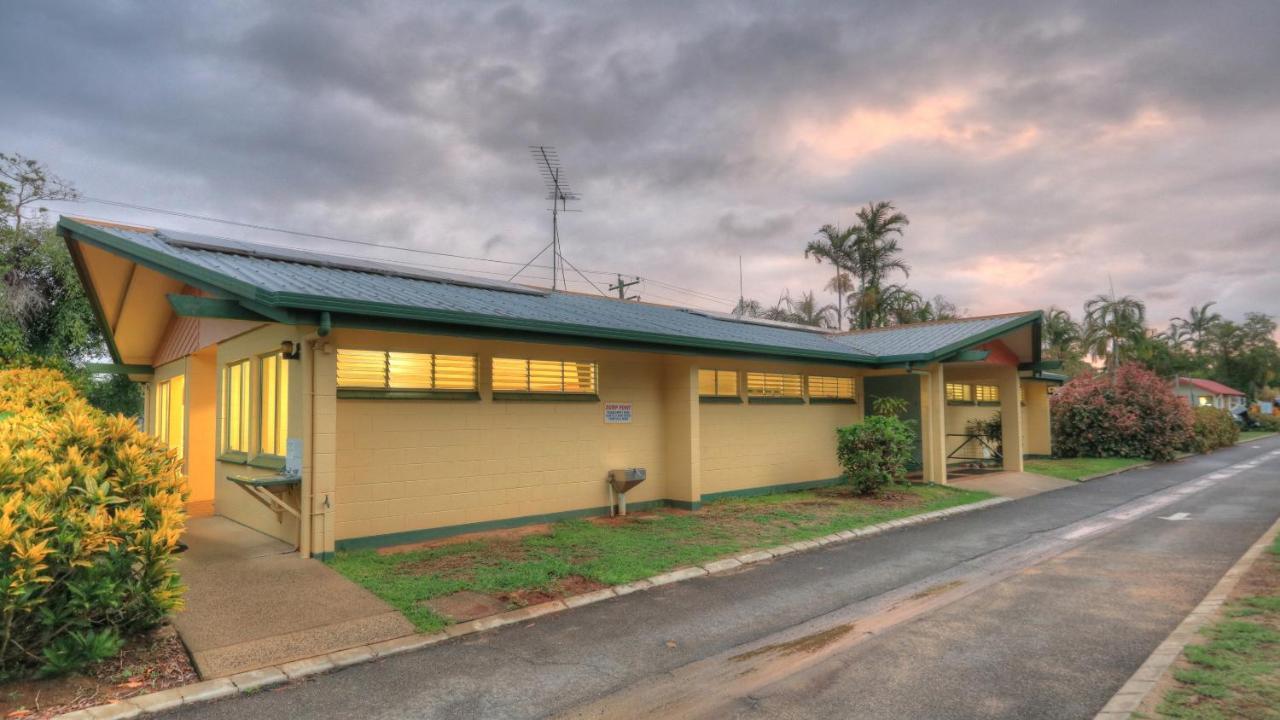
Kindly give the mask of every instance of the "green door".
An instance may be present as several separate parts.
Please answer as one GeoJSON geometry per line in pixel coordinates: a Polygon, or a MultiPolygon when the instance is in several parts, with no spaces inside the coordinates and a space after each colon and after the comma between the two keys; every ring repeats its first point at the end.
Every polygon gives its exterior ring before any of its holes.
{"type": "Polygon", "coordinates": [[[911,424],[916,436],[912,465],[909,470],[916,471],[922,469],[921,412],[921,392],[920,377],[916,375],[903,375],[899,376],[876,376],[864,378],[864,392],[866,396],[864,410],[868,415],[873,412],[875,399],[879,397],[897,397],[906,401],[906,411],[900,418],[911,424]]]}

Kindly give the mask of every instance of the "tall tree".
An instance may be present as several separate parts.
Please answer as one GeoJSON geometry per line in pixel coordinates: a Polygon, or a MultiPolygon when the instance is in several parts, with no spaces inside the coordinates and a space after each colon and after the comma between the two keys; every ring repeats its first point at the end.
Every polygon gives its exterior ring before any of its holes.
{"type": "Polygon", "coordinates": [[[827,224],[817,231],[818,239],[809,241],[805,250],[805,258],[813,257],[819,263],[825,260],[834,267],[834,277],[826,286],[836,294],[836,329],[842,329],[844,298],[851,291],[849,271],[854,263],[854,228],[846,228],[842,229],[835,225],[827,224]]]}
{"type": "Polygon", "coordinates": [[[829,304],[822,305],[817,301],[814,293],[810,291],[802,294],[800,299],[790,303],[790,313],[789,322],[823,328],[831,328],[833,316],[838,317],[837,308],[829,304]]]}
{"type": "Polygon", "coordinates": [[[1109,373],[1113,373],[1126,353],[1131,353],[1134,348],[1146,335],[1144,323],[1145,319],[1145,303],[1133,296],[1118,297],[1112,294],[1096,296],[1085,304],[1085,315],[1082,345],[1086,351],[1104,360],[1109,373]]]}
{"type": "Polygon", "coordinates": [[[1221,315],[1215,312],[1210,312],[1210,308],[1217,303],[1212,301],[1197,307],[1191,307],[1187,318],[1176,317],[1171,321],[1171,325],[1178,328],[1180,334],[1186,336],[1190,341],[1193,349],[1198,353],[1203,352],[1208,335],[1213,326],[1222,321],[1221,315]]]}
{"type": "Polygon", "coordinates": [[[24,221],[47,212],[40,203],[59,200],[78,200],[79,194],[73,186],[52,173],[42,163],[17,153],[11,154],[0,153],[0,199],[0,215],[12,224],[15,237],[22,237],[24,221]]]}
{"type": "Polygon", "coordinates": [[[888,306],[885,299],[884,286],[887,278],[897,270],[909,277],[910,267],[901,256],[899,240],[909,222],[906,215],[897,211],[891,202],[877,201],[857,211],[858,224],[852,228],[854,241],[852,270],[859,282],[855,314],[858,327],[862,329],[885,325],[888,320],[888,306]]]}

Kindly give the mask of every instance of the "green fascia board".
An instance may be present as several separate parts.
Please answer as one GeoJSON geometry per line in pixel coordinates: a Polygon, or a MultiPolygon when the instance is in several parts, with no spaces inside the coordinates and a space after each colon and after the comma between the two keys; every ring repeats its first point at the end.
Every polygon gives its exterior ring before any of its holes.
{"type": "MultiPolygon", "coordinates": [[[[439,324],[427,321],[410,321],[394,318],[331,314],[331,323],[333,327],[392,332],[528,342],[593,348],[631,350],[690,356],[717,356],[775,361],[797,361],[796,357],[764,352],[759,345],[744,345],[748,350],[717,349],[606,339],[584,335],[575,336],[543,333],[527,330],[504,329],[497,327],[478,327],[474,325],[439,324]]],[[[843,367],[874,367],[866,362],[851,362],[846,356],[833,359],[804,359],[808,363],[843,367]]]]}
{"type": "Polygon", "coordinates": [[[986,360],[989,355],[989,351],[983,350],[963,350],[946,359],[946,362],[980,362],[986,360]]]}
{"type": "Polygon", "coordinates": [[[248,309],[235,299],[219,298],[212,298],[178,294],[170,294],[166,296],[175,314],[181,317],[210,318],[245,320],[268,322],[270,318],[248,309]]]}
{"type": "Polygon", "coordinates": [[[951,355],[975,345],[989,341],[1024,326],[1041,322],[1043,315],[1042,311],[1037,310],[1015,318],[987,331],[970,337],[929,353],[925,353],[891,356],[883,356],[878,358],[878,365],[885,366],[897,363],[928,363],[951,355]]]}
{"type": "Polygon", "coordinates": [[[135,365],[115,363],[89,363],[84,366],[86,372],[98,374],[137,375],[148,375],[153,373],[153,368],[148,365],[133,364],[135,365]]]}
{"type": "Polygon", "coordinates": [[[743,402],[741,396],[703,396],[699,395],[699,402],[702,404],[740,404],[743,402]]]}
{"type": "Polygon", "coordinates": [[[128,258],[149,269],[169,275],[188,284],[206,291],[226,293],[252,302],[261,292],[255,286],[182,260],[146,248],[94,226],[63,217],[58,222],[58,232],[66,239],[80,241],[128,258]]]}
{"type": "Polygon", "coordinates": [[[1020,363],[1019,370],[1029,370],[1033,371],[1052,370],[1060,369],[1064,363],[1060,360],[1042,360],[1038,362],[1020,363]]]}
{"type": "MultiPolygon", "coordinates": [[[[699,350],[720,350],[787,359],[820,360],[836,361],[845,364],[876,365],[876,357],[850,353],[817,351],[726,341],[719,341],[562,323],[490,316],[463,312],[329,298],[293,293],[263,293],[265,300],[276,306],[349,315],[366,316],[531,332],[535,334],[622,341],[653,346],[668,346],[699,350]]],[[[334,326],[339,326],[340,315],[333,318],[334,326]]]]}

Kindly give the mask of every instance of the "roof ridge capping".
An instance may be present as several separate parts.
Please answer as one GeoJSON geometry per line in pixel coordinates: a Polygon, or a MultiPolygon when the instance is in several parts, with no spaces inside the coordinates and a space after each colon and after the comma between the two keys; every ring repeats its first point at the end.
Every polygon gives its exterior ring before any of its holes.
{"type": "Polygon", "coordinates": [[[1040,309],[1011,312],[947,319],[892,325],[882,327],[861,329],[855,329],[839,332],[829,332],[834,337],[842,337],[891,331],[901,331],[909,329],[996,319],[1003,318],[1019,318],[1041,313],[1040,309]]]}

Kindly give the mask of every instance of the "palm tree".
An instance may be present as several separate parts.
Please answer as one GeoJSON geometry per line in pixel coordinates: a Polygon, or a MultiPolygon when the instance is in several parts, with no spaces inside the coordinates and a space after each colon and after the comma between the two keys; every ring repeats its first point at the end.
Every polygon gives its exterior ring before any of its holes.
{"type": "Polygon", "coordinates": [[[760,317],[764,312],[762,304],[758,300],[741,298],[740,299],[732,312],[732,314],[738,317],[760,317]]]}
{"type": "Polygon", "coordinates": [[[1081,341],[1085,350],[1097,357],[1104,358],[1108,372],[1112,374],[1120,362],[1122,354],[1140,342],[1145,336],[1145,303],[1132,296],[1117,297],[1113,294],[1096,296],[1085,304],[1084,334],[1081,341]]]}
{"type": "Polygon", "coordinates": [[[859,280],[856,315],[859,327],[864,329],[886,324],[888,314],[882,287],[885,279],[893,272],[900,271],[909,276],[910,266],[900,257],[901,251],[898,240],[909,221],[905,214],[896,211],[891,202],[879,201],[857,210],[859,224],[850,229],[854,235],[852,253],[854,260],[852,270],[859,280]]]}
{"type": "Polygon", "coordinates": [[[1055,307],[1050,307],[1044,314],[1042,329],[1042,349],[1047,352],[1050,359],[1065,360],[1074,356],[1077,345],[1081,338],[1081,328],[1073,319],[1068,311],[1055,307]]]}
{"type": "Polygon", "coordinates": [[[1222,321],[1221,315],[1215,312],[1210,313],[1210,308],[1217,302],[1208,302],[1199,307],[1193,307],[1189,309],[1189,315],[1188,319],[1174,318],[1171,322],[1171,326],[1175,326],[1181,329],[1182,334],[1189,338],[1193,348],[1198,354],[1203,351],[1210,329],[1222,321]]]}
{"type": "Polygon", "coordinates": [[[804,292],[798,301],[790,302],[790,322],[817,327],[828,328],[832,326],[831,317],[838,312],[835,306],[828,304],[820,306],[816,300],[814,292],[804,292]]]}
{"type": "Polygon", "coordinates": [[[837,329],[842,329],[843,308],[842,304],[845,296],[851,288],[851,279],[847,271],[853,264],[853,244],[854,228],[841,229],[834,225],[826,224],[816,233],[820,239],[810,241],[805,250],[805,258],[812,256],[819,263],[825,260],[831,263],[836,271],[833,278],[826,287],[835,293],[837,299],[836,310],[837,329]]]}

